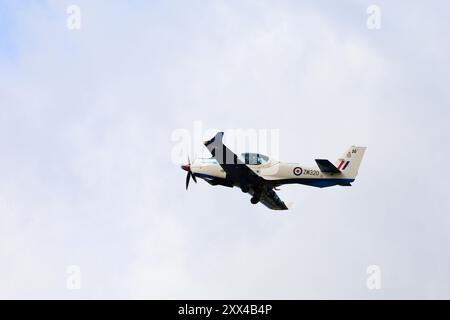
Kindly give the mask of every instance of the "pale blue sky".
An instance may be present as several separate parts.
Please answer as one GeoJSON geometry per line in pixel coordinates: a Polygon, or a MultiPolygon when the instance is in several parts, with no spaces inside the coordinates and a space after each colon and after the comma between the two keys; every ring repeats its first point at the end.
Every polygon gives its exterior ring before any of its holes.
{"type": "Polygon", "coordinates": [[[2,40],[0,43],[0,54],[3,59],[10,57],[14,57],[17,53],[17,48],[16,44],[14,40],[14,35],[16,26],[16,22],[13,16],[14,12],[10,8],[3,0],[0,5],[0,37],[2,40]]]}
{"type": "Polygon", "coordinates": [[[378,1],[382,14],[381,30],[366,29],[366,9],[373,1],[317,1],[311,2],[287,1],[2,1],[0,10],[0,298],[449,298],[450,242],[450,201],[447,193],[450,174],[444,169],[449,157],[450,120],[448,83],[450,79],[449,6],[446,1],[378,1]],[[335,159],[352,144],[369,146],[353,188],[314,189],[301,186],[287,186],[278,193],[283,200],[295,203],[292,211],[281,215],[251,204],[248,197],[237,189],[213,188],[202,181],[184,191],[184,172],[171,159],[173,131],[182,128],[191,130],[198,119],[207,128],[227,128],[280,129],[280,160],[310,164],[319,157],[335,159]],[[77,3],[82,11],[82,30],[70,32],[66,27],[66,7],[77,3]],[[372,292],[366,288],[366,268],[374,263],[382,269],[382,290],[372,292]],[[73,264],[81,266],[82,289],[66,290],[66,267],[73,264]]]}

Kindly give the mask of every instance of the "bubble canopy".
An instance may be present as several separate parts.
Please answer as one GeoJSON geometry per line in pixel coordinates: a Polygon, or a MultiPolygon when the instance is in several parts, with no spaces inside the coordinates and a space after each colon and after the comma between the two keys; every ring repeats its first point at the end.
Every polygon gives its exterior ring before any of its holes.
{"type": "Polygon", "coordinates": [[[259,165],[267,163],[269,161],[269,157],[268,156],[257,153],[242,153],[240,158],[245,164],[254,165],[259,165]]]}
{"type": "MultiPolygon", "coordinates": [[[[269,162],[269,157],[265,155],[257,153],[242,153],[239,159],[243,162],[248,165],[260,165],[265,164],[269,162]]],[[[212,158],[199,158],[198,160],[201,164],[206,165],[211,164],[216,165],[220,164],[219,163],[216,159],[211,157],[212,158]]]]}

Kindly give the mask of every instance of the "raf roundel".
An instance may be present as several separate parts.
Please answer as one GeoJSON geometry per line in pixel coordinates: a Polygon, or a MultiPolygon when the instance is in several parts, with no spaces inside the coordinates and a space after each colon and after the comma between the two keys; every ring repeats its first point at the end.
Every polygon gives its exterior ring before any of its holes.
{"type": "Polygon", "coordinates": [[[298,167],[295,167],[293,170],[294,175],[299,176],[302,174],[302,168],[298,167]]]}

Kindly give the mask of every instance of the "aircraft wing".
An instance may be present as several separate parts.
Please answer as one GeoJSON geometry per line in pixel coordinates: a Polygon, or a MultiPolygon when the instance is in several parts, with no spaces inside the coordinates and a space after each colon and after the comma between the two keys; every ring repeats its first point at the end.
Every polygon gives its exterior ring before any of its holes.
{"type": "Polygon", "coordinates": [[[273,189],[265,189],[261,194],[260,202],[264,205],[270,209],[275,210],[287,210],[289,209],[287,205],[282,201],[273,189]]]}
{"type": "Polygon", "coordinates": [[[213,138],[209,140],[204,142],[205,147],[210,151],[213,157],[217,160],[219,164],[226,172],[228,177],[234,180],[238,179],[242,176],[247,176],[251,183],[260,182],[264,179],[260,177],[248,167],[245,163],[240,160],[236,154],[235,154],[222,143],[224,132],[218,132],[213,138]]]}
{"type": "MultiPolygon", "coordinates": [[[[244,175],[247,178],[249,183],[255,185],[264,185],[265,180],[250,169],[245,163],[240,160],[236,154],[235,154],[222,143],[224,132],[219,132],[211,139],[204,142],[204,144],[218,162],[220,166],[224,169],[228,177],[238,182],[244,175]]],[[[263,188],[260,199],[260,202],[267,207],[274,210],[287,210],[288,206],[281,200],[273,189],[269,188],[263,188]]],[[[254,194],[253,188],[250,189],[250,194],[254,194]]]]}

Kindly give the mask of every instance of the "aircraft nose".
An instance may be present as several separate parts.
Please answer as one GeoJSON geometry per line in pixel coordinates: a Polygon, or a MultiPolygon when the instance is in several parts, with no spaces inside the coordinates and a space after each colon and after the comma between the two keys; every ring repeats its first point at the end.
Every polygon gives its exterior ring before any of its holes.
{"type": "Polygon", "coordinates": [[[186,171],[189,172],[190,170],[190,165],[182,165],[181,168],[186,171]]]}

